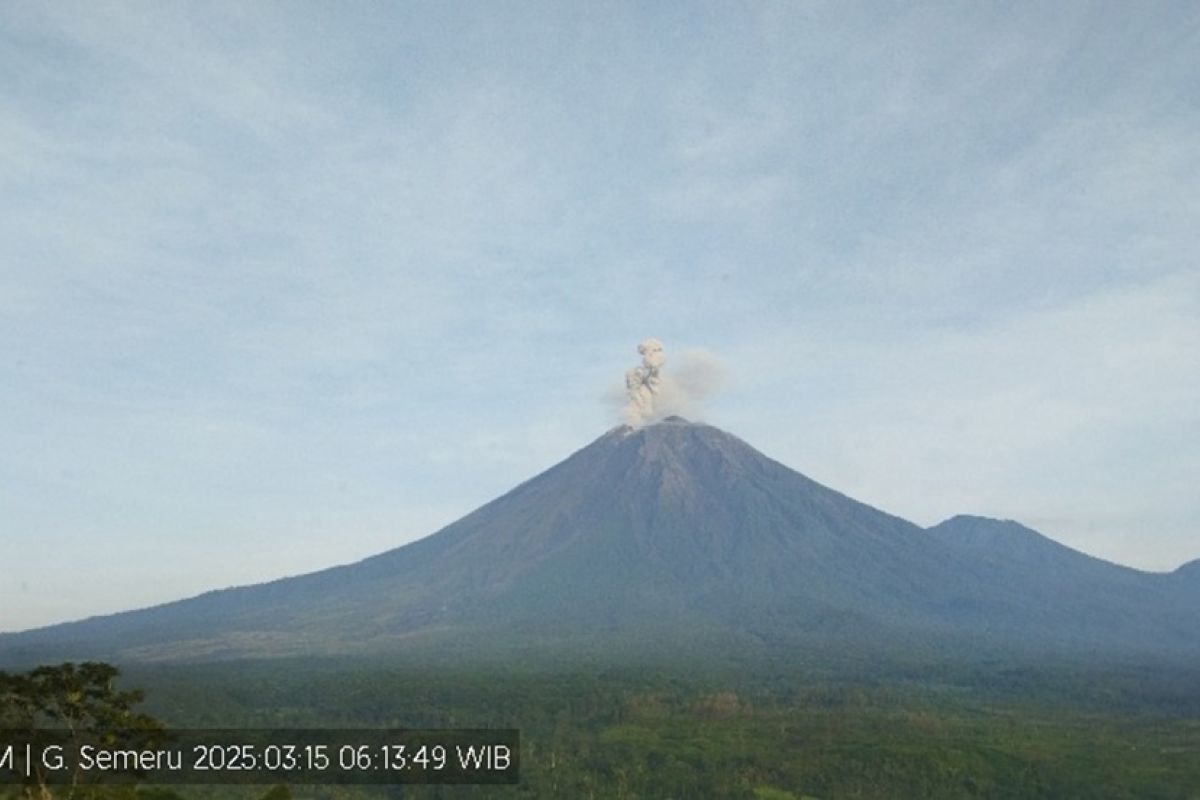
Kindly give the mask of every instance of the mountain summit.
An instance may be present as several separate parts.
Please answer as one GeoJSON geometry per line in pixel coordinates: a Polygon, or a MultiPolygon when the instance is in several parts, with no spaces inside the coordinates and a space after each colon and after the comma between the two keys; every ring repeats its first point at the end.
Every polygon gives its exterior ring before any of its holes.
{"type": "Polygon", "coordinates": [[[611,652],[670,647],[738,647],[783,651],[832,643],[871,649],[920,639],[1049,647],[1200,651],[1200,623],[1190,607],[1194,592],[1169,576],[1143,573],[1090,558],[1013,523],[962,516],[927,530],[824,487],[716,428],[671,417],[651,426],[614,428],[565,460],[429,537],[354,564],[261,585],[218,591],[162,606],[0,637],[0,655],[51,653],[65,657],[181,659],[320,653],[401,653],[437,645],[462,652],[548,648],[611,652]]]}

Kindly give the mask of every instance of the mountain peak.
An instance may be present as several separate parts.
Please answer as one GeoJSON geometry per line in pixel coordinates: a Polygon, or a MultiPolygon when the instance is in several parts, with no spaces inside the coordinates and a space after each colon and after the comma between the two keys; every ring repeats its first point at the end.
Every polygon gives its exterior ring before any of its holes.
{"type": "Polygon", "coordinates": [[[611,429],[606,435],[623,438],[636,433],[665,428],[685,428],[689,427],[717,429],[703,423],[693,422],[678,415],[671,415],[662,419],[644,425],[632,426],[628,424],[621,424],[611,429]]]}
{"type": "Polygon", "coordinates": [[[1020,531],[1035,532],[1029,528],[1012,519],[1001,519],[972,514],[959,514],[951,517],[934,527],[948,526],[961,527],[992,527],[1014,533],[1020,531]]]}
{"type": "Polygon", "coordinates": [[[424,539],[352,564],[268,584],[213,593],[168,605],[0,638],[0,657],[19,648],[58,647],[63,654],[129,658],[224,658],[258,654],[395,653],[426,645],[499,651],[512,647],[632,648],[690,646],[716,635],[762,647],[907,641],[915,632],[1005,641],[1156,647],[1185,635],[1178,646],[1200,652],[1200,630],[1192,615],[1172,616],[1180,605],[1166,592],[1192,592],[1189,579],[1161,588],[1152,577],[1080,554],[1014,522],[961,515],[927,530],[822,486],[717,427],[672,416],[644,427],[617,426],[551,468],[424,539]],[[1160,594],[1176,605],[1155,606],[1160,594]]]}
{"type": "Polygon", "coordinates": [[[1200,579],[1200,559],[1196,559],[1182,565],[1175,570],[1175,574],[1192,578],[1196,578],[1200,579]]]}

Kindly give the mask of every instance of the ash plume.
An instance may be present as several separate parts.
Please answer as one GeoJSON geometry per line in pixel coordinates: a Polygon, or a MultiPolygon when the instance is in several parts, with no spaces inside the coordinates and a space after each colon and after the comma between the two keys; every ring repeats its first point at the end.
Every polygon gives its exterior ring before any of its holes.
{"type": "Polygon", "coordinates": [[[656,396],[662,390],[662,380],[661,371],[666,362],[664,349],[660,340],[649,338],[638,345],[638,352],[642,357],[642,365],[626,372],[626,385],[628,401],[625,407],[625,418],[629,425],[636,427],[650,421],[654,414],[656,396]]]}
{"type": "Polygon", "coordinates": [[[701,414],[703,401],[724,383],[725,369],[717,357],[706,350],[692,349],[683,352],[674,371],[669,373],[665,369],[667,361],[662,341],[650,338],[638,345],[638,352],[642,357],[641,365],[627,371],[625,378],[626,389],[623,415],[626,423],[635,428],[658,421],[668,416],[677,415],[694,418],[701,414]]]}

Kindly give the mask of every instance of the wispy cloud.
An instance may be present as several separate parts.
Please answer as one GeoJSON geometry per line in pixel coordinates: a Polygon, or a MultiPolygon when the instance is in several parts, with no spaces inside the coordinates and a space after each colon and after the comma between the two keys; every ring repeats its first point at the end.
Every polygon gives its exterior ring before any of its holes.
{"type": "Polygon", "coordinates": [[[1182,480],[1196,471],[1194,363],[1200,113],[1190,99],[1200,56],[1200,13],[1181,6],[1098,10],[1082,5],[997,10],[763,5],[745,11],[633,7],[608,9],[112,3],[9,4],[0,38],[0,340],[1,538],[47,578],[63,605],[38,609],[0,585],[0,607],[24,609],[0,630],[343,561],[421,535],[562,456],[611,423],[598,393],[623,371],[635,342],[657,335],[675,350],[703,346],[746,368],[709,417],[833,484],[924,520],[963,509],[1049,520],[1076,546],[1155,567],[1186,556],[1200,509],[1182,480]],[[84,583],[79,576],[149,551],[190,566],[152,587],[84,583]],[[290,554],[287,563],[218,555],[244,542],[290,554]]]}
{"type": "MultiPolygon", "coordinates": [[[[795,375],[776,379],[785,386],[798,378],[795,416],[806,424],[779,428],[774,418],[758,419],[754,385],[735,401],[744,408],[728,412],[750,439],[760,435],[772,454],[845,491],[926,524],[968,511],[1048,524],[1045,531],[1081,549],[1125,563],[1167,569],[1191,558],[1197,508],[1187,488],[1200,467],[1200,373],[1186,367],[1200,350],[1200,276],[1178,274],[1143,285],[1108,289],[1056,308],[1029,310],[986,325],[929,328],[883,339],[817,333],[781,345],[795,360],[795,375]]],[[[749,368],[750,375],[772,373],[749,368]]]]}

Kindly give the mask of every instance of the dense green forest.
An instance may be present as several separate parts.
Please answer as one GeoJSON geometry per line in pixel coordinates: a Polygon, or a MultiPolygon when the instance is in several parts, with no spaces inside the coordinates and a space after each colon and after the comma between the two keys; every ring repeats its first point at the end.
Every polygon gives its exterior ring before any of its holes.
{"type": "MultiPolygon", "coordinates": [[[[364,789],[330,786],[295,786],[275,790],[275,798],[428,797],[801,798],[973,798],[1191,798],[1200,797],[1200,684],[1193,669],[1164,667],[977,664],[907,675],[904,670],[842,667],[828,670],[699,672],[690,670],[497,667],[458,671],[376,663],[262,662],[182,667],[142,667],[127,671],[122,681],[146,690],[145,711],[172,727],[520,727],[522,783],[514,787],[396,786],[364,789]]],[[[213,797],[261,798],[271,787],[141,787],[136,796],[148,798],[213,797]]],[[[113,796],[132,796],[127,787],[113,796]]]]}

